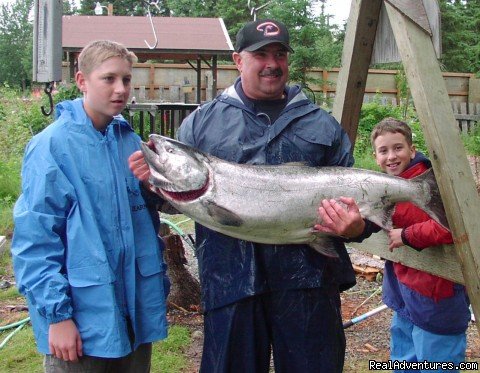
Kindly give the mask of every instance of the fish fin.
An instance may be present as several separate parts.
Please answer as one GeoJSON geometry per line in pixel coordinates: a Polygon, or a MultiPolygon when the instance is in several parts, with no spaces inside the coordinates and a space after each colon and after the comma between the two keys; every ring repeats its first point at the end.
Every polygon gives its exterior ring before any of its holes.
{"type": "Polygon", "coordinates": [[[449,227],[440,193],[435,177],[432,167],[422,174],[410,180],[413,182],[425,184],[429,187],[426,193],[430,197],[426,205],[422,205],[422,204],[417,198],[412,202],[422,209],[432,217],[436,221],[443,226],[448,229],[449,227]]]}
{"type": "Polygon", "coordinates": [[[369,208],[365,205],[365,212],[364,209],[360,207],[360,212],[362,216],[384,229],[389,230],[393,227],[392,224],[392,217],[394,210],[395,205],[389,205],[381,209],[375,209],[369,208]]]}
{"type": "Polygon", "coordinates": [[[339,258],[339,256],[334,247],[330,239],[324,237],[320,238],[318,236],[315,241],[309,243],[308,245],[317,252],[330,258],[339,258]]]}
{"type": "Polygon", "coordinates": [[[215,221],[223,225],[230,226],[235,226],[237,227],[243,225],[243,219],[239,216],[233,212],[223,207],[218,205],[214,202],[210,200],[202,202],[206,209],[207,209],[208,215],[212,217],[215,221]]]}

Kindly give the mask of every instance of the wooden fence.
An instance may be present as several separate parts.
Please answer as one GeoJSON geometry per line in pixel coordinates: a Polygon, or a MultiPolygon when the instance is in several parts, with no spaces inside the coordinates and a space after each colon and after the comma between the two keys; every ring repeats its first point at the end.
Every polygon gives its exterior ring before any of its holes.
{"type": "MultiPolygon", "coordinates": [[[[454,116],[457,121],[459,129],[462,133],[468,133],[474,129],[476,125],[479,125],[480,119],[480,103],[470,103],[468,104],[464,102],[451,102],[453,112],[454,116]]],[[[388,105],[397,106],[398,102],[396,98],[387,97],[381,96],[378,101],[383,105],[388,105]]],[[[371,102],[376,99],[375,96],[369,96],[365,95],[363,102],[366,103],[371,102]]]]}
{"type": "Polygon", "coordinates": [[[459,125],[459,129],[464,133],[470,132],[480,121],[480,103],[469,103],[471,104],[464,103],[460,103],[452,102],[452,108],[456,119],[459,125]]]}
{"type": "MultiPolygon", "coordinates": [[[[132,97],[136,98],[137,103],[150,102],[173,102],[196,103],[196,71],[187,64],[135,63],[133,70],[133,86],[132,97]]],[[[444,72],[443,76],[451,102],[458,103],[472,103],[480,102],[480,79],[476,78],[474,74],[444,72]]],[[[397,87],[399,76],[399,70],[389,70],[369,69],[365,90],[365,96],[374,96],[378,93],[383,97],[399,100],[400,96],[397,87]]],[[[202,65],[201,94],[201,101],[207,101],[232,84],[238,76],[238,71],[234,65],[219,65],[217,75],[217,92],[211,91],[213,77],[210,68],[202,65]]],[[[314,68],[308,71],[308,76],[319,83],[309,83],[309,87],[317,94],[327,99],[332,99],[336,92],[336,84],[340,68],[324,69],[314,68]]],[[[63,64],[63,81],[70,81],[68,63],[63,64]]]]}

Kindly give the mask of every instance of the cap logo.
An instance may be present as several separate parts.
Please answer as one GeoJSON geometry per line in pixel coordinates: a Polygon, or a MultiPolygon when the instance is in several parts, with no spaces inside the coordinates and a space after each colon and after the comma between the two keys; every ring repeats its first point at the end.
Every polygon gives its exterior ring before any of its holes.
{"type": "Polygon", "coordinates": [[[280,34],[280,30],[277,25],[272,22],[265,22],[263,23],[262,23],[257,26],[257,30],[264,33],[262,34],[266,37],[268,37],[275,36],[280,34]]]}

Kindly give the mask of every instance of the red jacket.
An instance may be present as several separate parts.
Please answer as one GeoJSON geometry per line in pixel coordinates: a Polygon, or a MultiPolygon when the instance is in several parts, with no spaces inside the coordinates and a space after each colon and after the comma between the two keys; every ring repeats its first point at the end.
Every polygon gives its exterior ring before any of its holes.
{"type": "MultiPolygon", "coordinates": [[[[416,249],[421,249],[442,244],[449,244],[453,243],[452,236],[448,229],[439,224],[421,209],[409,202],[397,203],[392,218],[394,228],[404,228],[402,235],[403,240],[405,244],[416,249]]],[[[399,263],[393,263],[394,271],[398,280],[410,288],[425,296],[433,299],[437,301],[441,299],[453,296],[454,292],[453,288],[454,283],[450,281],[422,271],[405,266],[399,263]]],[[[425,163],[421,162],[409,168],[398,176],[407,179],[413,178],[425,172],[428,168],[425,163]]]]}

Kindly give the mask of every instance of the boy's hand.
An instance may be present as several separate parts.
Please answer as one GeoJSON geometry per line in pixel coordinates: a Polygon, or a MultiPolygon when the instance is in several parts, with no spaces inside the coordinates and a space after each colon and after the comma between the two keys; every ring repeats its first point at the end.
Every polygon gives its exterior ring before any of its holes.
{"type": "Polygon", "coordinates": [[[78,362],[78,358],[83,355],[82,348],[82,343],[80,335],[76,326],[72,319],[49,325],[49,345],[50,353],[54,356],[65,361],[78,362]]]}
{"type": "MultiPolygon", "coordinates": [[[[148,185],[148,180],[150,176],[150,172],[148,164],[145,161],[144,156],[141,150],[138,150],[131,154],[128,160],[129,167],[133,174],[142,182],[148,185]]],[[[150,140],[147,144],[149,147],[153,147],[153,144],[150,140]]]]}
{"type": "Polygon", "coordinates": [[[388,232],[389,242],[389,249],[392,253],[394,248],[397,248],[404,245],[401,235],[402,231],[401,227],[400,229],[392,229],[388,232]]]}
{"type": "Polygon", "coordinates": [[[321,204],[318,210],[318,214],[321,220],[321,223],[314,226],[315,230],[329,234],[333,234],[347,238],[354,238],[361,235],[365,227],[365,222],[360,214],[359,209],[353,198],[340,197],[340,201],[342,204],[333,199],[327,200],[322,200],[321,204]]]}

